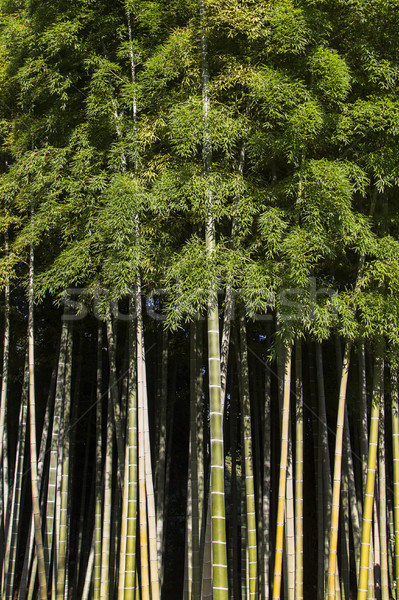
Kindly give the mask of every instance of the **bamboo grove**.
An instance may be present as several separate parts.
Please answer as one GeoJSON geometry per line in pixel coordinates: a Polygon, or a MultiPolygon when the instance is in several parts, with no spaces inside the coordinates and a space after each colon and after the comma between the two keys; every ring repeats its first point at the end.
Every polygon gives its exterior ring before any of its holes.
{"type": "Polygon", "coordinates": [[[0,597],[4,599],[227,600],[333,600],[399,598],[399,202],[398,0],[52,0],[0,0],[0,277],[1,299],[0,508],[0,597]]]}

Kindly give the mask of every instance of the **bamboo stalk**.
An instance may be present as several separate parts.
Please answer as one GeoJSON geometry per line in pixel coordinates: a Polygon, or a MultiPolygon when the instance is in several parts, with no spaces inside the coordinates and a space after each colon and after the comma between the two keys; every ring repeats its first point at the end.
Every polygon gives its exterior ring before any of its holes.
{"type": "Polygon", "coordinates": [[[303,408],[302,358],[302,344],[300,339],[297,339],[295,346],[295,370],[296,392],[296,421],[295,466],[295,568],[295,600],[303,600],[304,594],[303,585],[304,581],[303,570],[303,479],[304,475],[303,471],[304,459],[304,431],[303,408]]]}
{"type": "Polygon", "coordinates": [[[281,439],[280,472],[279,478],[278,501],[276,531],[275,558],[273,588],[273,600],[279,600],[281,591],[284,526],[285,504],[287,469],[289,434],[290,406],[291,363],[291,346],[288,346],[285,350],[284,381],[284,390],[282,414],[281,439]]]}
{"type": "Polygon", "coordinates": [[[112,506],[112,487],[113,435],[114,426],[112,403],[110,390],[108,390],[108,403],[106,429],[106,446],[105,453],[104,476],[103,509],[101,553],[101,572],[100,595],[101,600],[108,600],[110,592],[110,585],[111,581],[110,568],[111,532],[112,506]]]}
{"type": "Polygon", "coordinates": [[[24,471],[23,471],[25,455],[27,414],[28,408],[28,384],[29,378],[28,361],[26,356],[25,362],[24,375],[19,416],[17,447],[15,462],[14,479],[12,493],[10,517],[9,527],[6,533],[6,541],[4,567],[4,573],[5,589],[1,592],[4,598],[13,598],[14,583],[17,566],[17,547],[21,524],[20,518],[22,499],[22,486],[24,471]]]}
{"type": "MultiPolygon", "coordinates": [[[[39,581],[39,594],[40,600],[47,600],[47,583],[45,567],[39,497],[38,484],[37,461],[36,426],[35,380],[34,336],[34,305],[33,301],[34,295],[34,252],[33,245],[31,242],[30,247],[29,274],[29,293],[28,298],[29,302],[28,319],[28,336],[29,390],[30,443],[30,464],[32,499],[32,510],[34,521],[34,528],[39,581]]],[[[32,210],[32,219],[33,217],[33,208],[32,210]]]]}
{"type": "Polygon", "coordinates": [[[396,600],[399,600],[399,404],[398,381],[398,368],[397,361],[392,360],[390,378],[391,383],[392,425],[392,438],[393,460],[393,479],[394,501],[394,518],[395,540],[395,565],[396,587],[396,600]]]}
{"type": "MultiPolygon", "coordinates": [[[[3,538],[7,513],[8,502],[7,497],[7,483],[6,479],[7,469],[7,432],[5,427],[7,410],[7,393],[8,387],[9,365],[10,329],[10,288],[9,277],[6,276],[4,291],[4,323],[3,346],[2,375],[1,384],[0,407],[0,500],[0,558],[1,560],[0,565],[3,565],[3,554],[4,542],[3,538]]],[[[9,247],[8,232],[5,233],[5,253],[8,254],[9,247]]]]}
{"type": "Polygon", "coordinates": [[[96,452],[95,479],[95,514],[94,537],[93,591],[93,600],[100,600],[101,579],[102,517],[102,487],[101,483],[102,477],[102,379],[102,322],[98,319],[97,334],[97,354],[96,377],[96,452]]]}
{"type": "Polygon", "coordinates": [[[373,517],[374,493],[377,454],[379,419],[380,414],[383,370],[383,347],[381,342],[378,342],[376,349],[373,392],[373,400],[371,409],[368,460],[366,491],[363,512],[362,538],[359,579],[358,584],[358,600],[367,600],[368,596],[368,583],[370,551],[370,542],[373,517]]]}
{"type": "Polygon", "coordinates": [[[128,416],[128,493],[127,520],[127,532],[126,555],[125,578],[124,587],[125,599],[134,593],[136,589],[136,579],[137,563],[136,552],[137,528],[138,475],[137,448],[137,358],[136,341],[135,337],[136,333],[132,323],[130,323],[129,330],[129,359],[128,416]]]}
{"type": "Polygon", "coordinates": [[[351,347],[348,342],[345,347],[341,375],[336,432],[334,470],[332,500],[331,523],[331,529],[329,551],[328,576],[328,596],[329,600],[334,600],[336,592],[337,552],[339,521],[339,512],[342,464],[343,436],[345,414],[346,394],[349,370],[350,356],[351,347]]]}
{"type": "Polygon", "coordinates": [[[380,563],[381,567],[381,600],[390,600],[388,568],[388,553],[387,530],[387,510],[386,487],[386,465],[385,438],[385,413],[384,404],[382,400],[381,404],[380,417],[378,453],[378,465],[379,487],[379,527],[380,533],[381,559],[380,563]]]}
{"type": "Polygon", "coordinates": [[[249,389],[248,358],[245,321],[243,316],[241,316],[239,322],[240,333],[239,338],[240,342],[242,391],[241,389],[242,407],[243,435],[244,441],[244,464],[245,484],[247,535],[249,594],[250,600],[255,599],[258,594],[258,570],[257,547],[257,531],[256,516],[255,493],[252,454],[252,430],[249,389]]]}

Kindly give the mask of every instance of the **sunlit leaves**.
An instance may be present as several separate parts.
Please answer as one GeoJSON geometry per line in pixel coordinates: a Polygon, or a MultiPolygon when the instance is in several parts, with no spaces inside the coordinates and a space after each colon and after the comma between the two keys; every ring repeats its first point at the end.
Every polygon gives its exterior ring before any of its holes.
{"type": "Polygon", "coordinates": [[[274,207],[269,207],[266,211],[261,214],[259,218],[259,231],[262,238],[262,246],[267,257],[271,258],[277,254],[280,251],[283,238],[288,226],[286,219],[286,214],[280,208],[274,207]]]}
{"type": "Polygon", "coordinates": [[[205,132],[210,136],[213,151],[220,151],[226,155],[230,155],[242,135],[242,128],[239,120],[233,118],[230,110],[217,104],[213,104],[205,124],[202,102],[201,98],[191,97],[186,101],[171,108],[168,118],[168,125],[170,141],[178,155],[186,158],[201,154],[205,132]]]}
{"type": "Polygon", "coordinates": [[[293,110],[305,101],[309,99],[309,94],[304,84],[300,81],[294,79],[285,73],[276,69],[270,68],[266,68],[254,73],[250,80],[249,84],[250,94],[259,106],[262,114],[266,120],[265,125],[271,124],[275,119],[277,121],[286,120],[287,111],[293,110]]]}
{"type": "Polygon", "coordinates": [[[350,91],[351,83],[351,79],[350,72],[346,63],[339,55],[337,51],[329,48],[319,47],[311,56],[309,60],[310,71],[312,75],[312,85],[320,96],[320,98],[329,102],[344,101],[350,91]]]}

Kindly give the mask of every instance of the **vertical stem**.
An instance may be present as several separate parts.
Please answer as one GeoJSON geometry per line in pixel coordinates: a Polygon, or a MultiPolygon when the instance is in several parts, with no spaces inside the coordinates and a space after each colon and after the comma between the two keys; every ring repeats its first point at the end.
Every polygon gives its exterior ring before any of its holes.
{"type": "Polygon", "coordinates": [[[309,378],[310,394],[312,410],[312,422],[315,471],[316,483],[317,505],[317,600],[324,600],[324,585],[325,581],[324,562],[324,517],[323,494],[322,452],[320,448],[318,410],[316,392],[315,370],[314,363],[314,356],[311,343],[308,344],[309,378]]]}
{"type": "Polygon", "coordinates": [[[189,505],[189,495],[187,508],[188,514],[188,525],[191,519],[191,540],[188,540],[188,568],[191,564],[191,578],[188,582],[187,597],[195,600],[199,600],[201,587],[200,542],[200,528],[199,509],[198,486],[198,420],[197,415],[198,409],[197,405],[198,401],[197,386],[197,366],[196,353],[198,329],[195,321],[190,328],[190,425],[189,478],[190,487],[189,492],[191,496],[191,508],[189,505]]]}
{"type": "Polygon", "coordinates": [[[347,341],[345,348],[341,374],[341,378],[339,395],[336,434],[333,486],[332,499],[331,524],[331,529],[329,551],[328,576],[328,596],[329,600],[333,600],[335,596],[337,561],[337,550],[339,522],[339,511],[342,464],[343,437],[347,384],[348,380],[350,357],[350,345],[347,341]]]}
{"type": "Polygon", "coordinates": [[[93,600],[100,600],[101,577],[102,519],[102,487],[101,483],[102,475],[102,382],[102,321],[98,319],[97,340],[97,354],[96,377],[96,454],[95,477],[95,515],[94,538],[94,572],[93,570],[94,583],[93,600]]]}
{"type": "Polygon", "coordinates": [[[392,436],[393,458],[393,478],[394,500],[394,518],[395,540],[395,564],[396,586],[396,599],[399,600],[399,404],[398,381],[398,368],[397,361],[392,361],[391,368],[391,391],[392,413],[392,436]]]}
{"type": "Polygon", "coordinates": [[[331,502],[332,498],[331,475],[331,470],[329,453],[328,434],[325,394],[323,360],[321,343],[316,343],[316,360],[317,374],[318,394],[319,416],[319,446],[322,455],[323,489],[323,497],[324,513],[323,517],[324,531],[324,570],[327,575],[328,570],[329,550],[329,541],[331,517],[331,502]]]}
{"type": "Polygon", "coordinates": [[[166,514],[165,497],[166,473],[167,441],[167,402],[168,398],[167,391],[167,382],[169,343],[167,331],[162,331],[162,338],[161,377],[160,404],[159,411],[159,439],[157,463],[158,470],[157,475],[157,484],[156,488],[157,492],[157,547],[161,587],[163,580],[164,563],[162,550],[165,531],[165,518],[166,514]]]}
{"type": "Polygon", "coordinates": [[[137,505],[138,489],[137,482],[138,478],[137,447],[137,354],[135,334],[135,328],[131,322],[129,325],[129,359],[128,416],[128,496],[126,559],[125,584],[125,598],[129,598],[129,596],[134,594],[136,583],[136,570],[137,566],[136,553],[137,523],[137,505]]]}
{"type": "Polygon", "coordinates": [[[249,391],[249,383],[246,329],[244,317],[240,316],[240,337],[241,371],[242,387],[241,391],[242,405],[243,439],[244,437],[244,462],[246,509],[247,535],[248,564],[249,590],[249,596],[250,600],[256,598],[258,593],[258,580],[257,545],[256,513],[252,450],[252,432],[250,402],[249,391]]]}
{"type": "Polygon", "coordinates": [[[382,600],[389,600],[388,556],[387,529],[387,512],[386,489],[386,469],[385,438],[385,415],[384,404],[382,400],[381,404],[379,436],[378,457],[379,491],[379,526],[380,534],[381,556],[381,596],[382,600]]]}
{"type": "MultiPolygon", "coordinates": [[[[10,332],[10,286],[8,276],[6,276],[4,295],[5,293],[4,316],[3,356],[2,367],[2,375],[0,405],[0,477],[3,478],[7,471],[6,462],[7,461],[6,450],[7,445],[6,440],[6,430],[5,425],[6,421],[7,401],[8,376],[9,368],[9,354],[10,332]]],[[[4,524],[2,519],[6,520],[7,514],[7,500],[4,495],[0,503],[0,536],[2,536],[4,524]]],[[[5,248],[6,256],[8,253],[8,233],[5,234],[5,248]]],[[[2,489],[5,494],[7,482],[2,480],[1,485],[2,489]]],[[[1,556],[3,551],[0,551],[1,556]]]]}
{"type": "MultiPolygon", "coordinates": [[[[140,557],[141,579],[141,594],[142,600],[150,600],[150,581],[149,562],[148,555],[149,551],[148,544],[148,529],[146,487],[145,452],[144,427],[144,412],[145,408],[144,385],[144,376],[145,378],[143,359],[143,347],[142,320],[138,317],[136,332],[137,356],[137,381],[138,403],[138,466],[139,472],[138,476],[139,486],[139,512],[140,534],[140,557]]],[[[136,303],[136,315],[141,317],[141,300],[140,287],[136,284],[136,295],[135,299],[136,303]]]]}
{"type": "MultiPolygon", "coordinates": [[[[221,392],[219,330],[219,315],[216,289],[212,288],[209,295],[207,316],[208,336],[208,358],[209,380],[210,412],[211,477],[210,491],[211,503],[212,559],[213,587],[213,600],[228,600],[228,577],[225,520],[224,467],[223,416],[221,392]]],[[[208,93],[209,83],[209,78],[207,58],[207,37],[205,25],[205,1],[201,0],[200,9],[202,64],[202,77],[204,126],[203,152],[204,172],[205,179],[209,179],[212,159],[212,148],[208,125],[210,102],[208,93]]],[[[208,185],[206,192],[207,213],[206,232],[206,246],[209,259],[211,262],[216,246],[214,217],[213,219],[212,193],[208,185]]]]}
{"type": "Polygon", "coordinates": [[[58,529],[57,580],[56,586],[57,592],[57,600],[63,600],[68,588],[67,555],[68,535],[68,498],[69,476],[70,424],[71,392],[72,333],[69,331],[68,335],[66,361],[65,376],[65,393],[64,404],[63,427],[63,435],[60,441],[62,446],[61,487],[60,521],[56,524],[58,529]]]}
{"type": "Polygon", "coordinates": [[[284,529],[285,500],[286,494],[287,461],[288,457],[289,430],[290,412],[290,395],[291,373],[291,345],[285,348],[285,362],[284,385],[281,433],[281,445],[279,484],[278,495],[277,524],[276,534],[275,557],[273,592],[273,600],[279,600],[281,592],[282,566],[284,529]]]}
{"type": "Polygon", "coordinates": [[[18,435],[13,487],[11,503],[10,522],[6,538],[6,544],[4,566],[4,574],[6,587],[2,597],[13,598],[13,593],[15,576],[17,571],[17,546],[21,522],[22,484],[24,473],[25,443],[26,445],[26,428],[28,404],[28,361],[25,359],[24,375],[21,400],[18,431],[18,435]]]}
{"type": "Polygon", "coordinates": [[[108,402],[106,428],[106,444],[105,453],[104,476],[103,513],[101,552],[102,550],[101,563],[101,575],[100,594],[101,600],[109,600],[112,577],[110,571],[111,532],[112,508],[112,482],[113,476],[112,472],[113,460],[113,412],[111,391],[109,384],[108,389],[108,402]]]}
{"type": "Polygon", "coordinates": [[[295,345],[295,366],[296,388],[296,425],[295,480],[295,544],[296,558],[295,563],[296,567],[295,574],[295,600],[303,600],[303,466],[304,444],[303,398],[302,371],[302,344],[299,338],[295,345]]]}
{"type": "Polygon", "coordinates": [[[265,390],[264,395],[265,399],[264,410],[264,429],[263,452],[264,469],[263,474],[263,496],[262,500],[263,522],[263,537],[264,559],[263,594],[264,600],[269,600],[270,564],[270,537],[271,483],[271,374],[269,366],[266,363],[265,376],[265,390]]]}
{"type": "MultiPolygon", "coordinates": [[[[37,462],[36,421],[35,388],[35,371],[34,367],[35,363],[34,352],[34,255],[33,242],[30,246],[29,272],[28,317],[28,347],[29,379],[29,406],[30,428],[30,464],[32,499],[32,509],[34,520],[34,526],[36,549],[36,554],[38,563],[39,593],[40,600],[47,600],[47,586],[44,557],[40,510],[38,486],[37,462]]],[[[33,219],[33,208],[31,218],[33,219]]]]}
{"type": "Polygon", "coordinates": [[[367,600],[368,596],[368,578],[370,551],[370,546],[371,530],[373,518],[374,492],[376,469],[378,437],[380,408],[381,404],[382,381],[383,373],[383,346],[381,342],[377,342],[374,373],[373,395],[370,422],[370,426],[366,490],[364,502],[361,551],[359,580],[358,585],[358,600],[367,600]]]}

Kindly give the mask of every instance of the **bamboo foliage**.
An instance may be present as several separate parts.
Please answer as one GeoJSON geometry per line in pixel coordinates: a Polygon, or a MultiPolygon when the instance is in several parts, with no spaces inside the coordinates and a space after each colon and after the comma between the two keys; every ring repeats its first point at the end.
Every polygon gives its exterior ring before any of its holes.
{"type": "Polygon", "coordinates": [[[84,598],[225,600],[283,598],[287,600],[399,597],[399,435],[397,373],[399,256],[397,194],[398,142],[396,86],[398,21],[394,2],[341,2],[339,11],[325,9],[328,3],[284,0],[263,3],[210,0],[172,2],[69,3],[54,1],[50,12],[39,2],[0,2],[0,293],[1,376],[0,421],[0,596],[19,600],[84,598]],[[291,385],[292,351],[295,358],[295,395],[291,385]],[[377,36],[375,23],[385,24],[377,36]]]}

